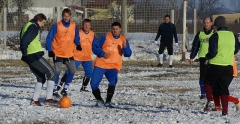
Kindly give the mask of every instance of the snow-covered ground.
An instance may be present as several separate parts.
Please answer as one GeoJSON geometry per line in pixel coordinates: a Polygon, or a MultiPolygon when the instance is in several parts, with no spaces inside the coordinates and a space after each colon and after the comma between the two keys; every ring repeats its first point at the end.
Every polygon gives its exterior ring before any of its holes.
{"type": "MultiPolygon", "coordinates": [[[[139,33],[128,34],[129,41],[134,54],[129,58],[124,58],[124,64],[122,69],[119,73],[118,82],[113,100],[116,108],[102,108],[94,107],[95,101],[91,92],[79,92],[81,86],[83,75],[83,69],[79,68],[70,87],[69,96],[72,101],[72,107],[65,109],[48,106],[43,106],[37,107],[29,105],[33,92],[33,88],[35,84],[36,80],[34,76],[23,62],[19,61],[21,54],[15,51],[1,49],[0,72],[0,124],[11,123],[43,123],[74,124],[91,123],[95,124],[104,123],[110,124],[115,123],[125,124],[126,123],[143,124],[147,123],[152,124],[174,124],[178,123],[183,124],[218,124],[226,122],[219,112],[210,112],[204,115],[202,112],[206,100],[200,100],[198,96],[200,91],[198,82],[199,72],[198,63],[194,63],[194,66],[189,66],[187,61],[180,61],[181,55],[180,47],[175,47],[174,68],[168,68],[168,64],[166,60],[163,67],[156,67],[158,60],[157,54],[158,46],[150,41],[154,39],[155,34],[139,33]]],[[[232,124],[240,123],[240,112],[237,111],[233,103],[229,103],[229,113],[228,118],[232,124]]],[[[230,86],[230,91],[233,96],[240,97],[239,88],[240,90],[240,78],[235,78],[230,86]]],[[[100,87],[103,98],[105,98],[108,80],[104,77],[100,87]]],[[[46,85],[45,83],[39,100],[43,102],[46,92],[46,85]]],[[[189,58],[188,52],[185,58],[189,58]]]]}

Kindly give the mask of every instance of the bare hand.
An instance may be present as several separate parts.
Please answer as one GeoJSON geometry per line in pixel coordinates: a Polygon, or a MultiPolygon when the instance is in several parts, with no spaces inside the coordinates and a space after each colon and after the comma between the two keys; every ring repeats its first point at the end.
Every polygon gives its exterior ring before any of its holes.
{"type": "Polygon", "coordinates": [[[193,61],[193,59],[190,59],[189,62],[190,65],[192,65],[193,61]]]}
{"type": "Polygon", "coordinates": [[[126,42],[123,42],[122,47],[124,50],[126,47],[126,42]]]}
{"type": "Polygon", "coordinates": [[[110,57],[109,56],[112,54],[108,53],[105,53],[103,57],[106,59],[110,57]]]}

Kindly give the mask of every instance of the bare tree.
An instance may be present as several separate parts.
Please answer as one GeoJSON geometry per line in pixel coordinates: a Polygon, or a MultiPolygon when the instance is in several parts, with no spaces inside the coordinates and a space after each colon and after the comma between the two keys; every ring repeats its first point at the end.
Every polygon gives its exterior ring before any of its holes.
{"type": "Polygon", "coordinates": [[[30,7],[32,7],[34,4],[34,0],[9,0],[8,5],[8,7],[17,7],[16,16],[17,14],[18,19],[18,23],[23,22],[24,17],[23,16],[25,11],[29,10],[32,11],[30,7]]]}
{"type": "MultiPolygon", "coordinates": [[[[113,2],[109,5],[109,6],[108,10],[110,15],[111,15],[112,18],[121,19],[121,2],[115,1],[113,2]]],[[[128,5],[127,8],[127,19],[131,18],[130,17],[133,13],[133,7],[130,5],[128,5]]]]}
{"type": "Polygon", "coordinates": [[[157,7],[155,3],[155,1],[149,0],[143,0],[136,2],[136,3],[134,7],[134,14],[135,20],[142,20],[146,23],[147,23],[151,20],[155,20],[156,18],[156,13],[158,13],[158,11],[157,7]]]}
{"type": "Polygon", "coordinates": [[[224,6],[223,2],[220,1],[222,0],[188,0],[188,10],[189,8],[192,13],[193,11],[193,9],[196,8],[197,10],[197,14],[199,18],[203,18],[209,16],[211,16],[224,8],[224,6]]]}
{"type": "Polygon", "coordinates": [[[115,0],[114,2],[112,2],[109,6],[108,10],[110,15],[111,15],[111,18],[121,19],[121,5],[117,4],[115,0]]]}

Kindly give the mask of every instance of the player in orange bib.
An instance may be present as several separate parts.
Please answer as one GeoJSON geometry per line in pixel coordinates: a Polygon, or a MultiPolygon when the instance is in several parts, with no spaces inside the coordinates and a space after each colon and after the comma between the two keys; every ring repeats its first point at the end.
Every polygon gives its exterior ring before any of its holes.
{"type": "MultiPolygon", "coordinates": [[[[81,45],[82,49],[82,51],[75,50],[74,55],[75,65],[76,69],[82,64],[85,74],[83,80],[82,86],[80,90],[81,91],[89,92],[88,91],[87,89],[86,89],[89,82],[91,78],[92,74],[92,44],[96,39],[94,32],[90,29],[91,27],[91,20],[89,19],[84,19],[82,22],[82,24],[83,28],[79,30],[80,40],[81,45]]],[[[65,85],[70,85],[73,79],[73,78],[70,74],[70,79],[69,76],[69,70],[66,70],[64,75],[61,80],[60,84],[59,84],[57,89],[60,89],[63,85],[65,82],[65,85]]]]}
{"type": "MultiPolygon", "coordinates": [[[[53,94],[56,98],[60,98],[61,97],[58,92],[57,87],[59,81],[59,77],[61,70],[62,64],[66,65],[70,73],[68,78],[74,77],[73,76],[76,70],[73,56],[74,54],[74,50],[76,49],[80,51],[82,50],[81,46],[79,41],[80,41],[78,30],[77,26],[76,26],[75,22],[71,21],[71,13],[70,9],[67,8],[62,11],[62,17],[63,19],[52,26],[47,36],[46,41],[46,50],[48,50],[49,56],[53,58],[54,65],[55,69],[55,77],[56,75],[55,82],[55,89],[53,90],[53,94]]],[[[63,96],[68,94],[67,93],[68,89],[68,85],[65,85],[61,93],[63,96]]]]}
{"type": "Polygon", "coordinates": [[[98,41],[94,42],[93,47],[93,52],[96,56],[97,55],[96,59],[94,63],[94,68],[91,81],[90,83],[94,97],[97,99],[96,106],[100,106],[104,105],[107,107],[113,107],[111,103],[111,100],[113,96],[117,82],[118,79],[117,76],[122,66],[122,54],[126,57],[130,57],[132,53],[130,46],[127,39],[122,35],[120,34],[121,30],[121,24],[118,22],[113,22],[111,28],[112,26],[112,31],[101,37],[98,41]],[[101,81],[103,77],[104,74],[105,76],[109,82],[107,91],[107,95],[105,103],[101,96],[100,90],[99,87],[101,81]]]}

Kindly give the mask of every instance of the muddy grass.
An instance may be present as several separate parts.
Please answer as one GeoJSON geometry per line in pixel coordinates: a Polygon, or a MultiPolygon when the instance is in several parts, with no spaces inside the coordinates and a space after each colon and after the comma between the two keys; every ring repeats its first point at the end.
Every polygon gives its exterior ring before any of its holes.
{"type": "Polygon", "coordinates": [[[196,90],[191,88],[185,88],[181,87],[177,88],[176,87],[174,88],[169,88],[167,89],[162,86],[157,86],[159,85],[153,86],[154,85],[149,86],[145,85],[140,86],[136,85],[130,85],[118,84],[118,85],[117,87],[121,89],[122,88],[128,88],[132,89],[133,88],[138,90],[143,91],[147,90],[149,88],[153,88],[153,92],[158,93],[184,93],[186,92],[196,90]]]}

